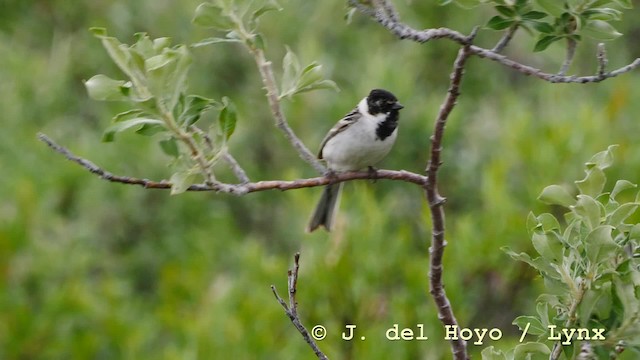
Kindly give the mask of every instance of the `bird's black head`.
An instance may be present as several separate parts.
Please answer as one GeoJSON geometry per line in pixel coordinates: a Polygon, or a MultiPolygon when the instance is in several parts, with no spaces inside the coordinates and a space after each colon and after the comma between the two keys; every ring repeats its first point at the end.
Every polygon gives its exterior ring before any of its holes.
{"type": "Polygon", "coordinates": [[[396,97],[390,92],[386,90],[380,89],[373,89],[369,94],[367,98],[367,102],[368,108],[370,114],[374,115],[382,113],[399,112],[397,111],[403,108],[403,107],[398,101],[396,97]]]}

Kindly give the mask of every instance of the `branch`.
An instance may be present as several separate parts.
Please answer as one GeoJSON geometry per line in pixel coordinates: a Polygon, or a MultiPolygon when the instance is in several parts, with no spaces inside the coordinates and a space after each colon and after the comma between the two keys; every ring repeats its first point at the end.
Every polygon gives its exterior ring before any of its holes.
{"type": "Polygon", "coordinates": [[[283,112],[278,94],[278,90],[270,61],[266,59],[263,50],[256,48],[249,48],[249,51],[253,54],[265,88],[267,93],[266,95],[271,109],[272,114],[276,122],[277,127],[282,130],[285,136],[296,150],[301,158],[308,163],[319,173],[323,173],[327,170],[318,160],[316,156],[312,153],[309,150],[295,134],[289,125],[283,112]]]}
{"type": "Polygon", "coordinates": [[[294,256],[294,269],[288,271],[288,283],[289,305],[280,297],[274,285],[271,285],[271,290],[278,301],[293,324],[303,337],[312,349],[317,357],[322,360],[328,360],[325,354],[321,351],[308,331],[301,322],[298,314],[296,297],[300,254],[298,251],[294,256]]]}
{"type": "MultiPolygon", "coordinates": [[[[567,72],[575,56],[577,45],[577,43],[575,39],[569,38],[567,40],[567,49],[565,61],[563,63],[559,72],[559,75],[566,75],[567,72]]],[[[599,72],[600,75],[604,74],[604,72],[599,72]]],[[[600,54],[600,52],[597,53],[600,54]]]]}
{"type": "MultiPolygon", "coordinates": [[[[280,180],[275,180],[252,182],[245,182],[240,178],[241,184],[230,184],[219,182],[208,184],[193,184],[186,191],[212,191],[237,195],[243,195],[254,192],[269,190],[287,190],[322,186],[327,184],[359,179],[372,179],[372,173],[368,171],[357,171],[353,172],[337,173],[332,177],[318,177],[288,181],[280,180]]],[[[138,185],[152,189],[171,189],[172,184],[165,180],[157,181],[113,174],[99,167],[89,160],[76,156],[64,147],[57,144],[45,134],[39,133],[37,138],[47,144],[50,148],[64,156],[69,160],[78,164],[92,173],[107,181],[129,185],[138,185]]],[[[403,170],[398,171],[392,170],[378,170],[374,175],[376,179],[384,179],[409,182],[421,186],[427,182],[427,177],[403,170]]]]}
{"type": "MultiPolygon", "coordinates": [[[[458,324],[444,289],[442,278],[443,269],[442,260],[446,243],[445,236],[445,216],[443,206],[446,199],[439,194],[437,184],[437,175],[441,162],[442,142],[447,119],[455,106],[460,93],[459,89],[466,62],[470,55],[470,45],[465,45],[459,51],[450,78],[450,85],[445,100],[440,108],[435,125],[434,133],[431,138],[430,158],[428,162],[426,170],[428,177],[424,188],[431,212],[432,222],[432,243],[430,249],[430,292],[437,306],[439,320],[446,326],[458,324]]],[[[462,338],[451,340],[451,347],[455,359],[462,360],[468,359],[466,343],[462,338]]],[[[469,37],[469,43],[475,36],[477,27],[469,37]]]]}
{"type": "Polygon", "coordinates": [[[512,39],[519,27],[517,23],[508,28],[508,30],[504,33],[502,37],[491,51],[497,53],[499,53],[503,51],[512,39]]]}
{"type": "MultiPolygon", "coordinates": [[[[446,28],[417,30],[399,21],[397,14],[393,16],[389,16],[388,9],[394,9],[389,0],[377,0],[375,9],[359,4],[357,0],[348,0],[348,3],[366,15],[371,17],[400,39],[408,39],[420,43],[424,43],[431,40],[445,38],[449,39],[462,45],[468,45],[468,38],[459,32],[446,28]]],[[[494,51],[473,45],[470,45],[468,53],[494,61],[500,64],[511,68],[525,75],[530,75],[552,83],[586,83],[599,82],[633,70],[640,67],[640,58],[635,59],[633,62],[614,71],[601,73],[591,76],[568,76],[560,74],[556,74],[546,73],[536,68],[516,62],[494,51]]]]}

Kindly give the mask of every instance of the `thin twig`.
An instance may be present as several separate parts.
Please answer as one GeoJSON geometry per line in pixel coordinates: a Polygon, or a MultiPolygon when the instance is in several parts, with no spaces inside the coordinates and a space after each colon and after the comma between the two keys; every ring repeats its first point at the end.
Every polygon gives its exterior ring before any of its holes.
{"type": "MultiPolygon", "coordinates": [[[[368,171],[336,173],[333,177],[318,177],[288,181],[280,180],[275,180],[230,184],[218,182],[211,184],[193,184],[186,191],[212,191],[240,195],[254,192],[270,190],[286,190],[322,186],[334,182],[341,182],[359,179],[370,179],[372,174],[368,171]]],[[[64,156],[69,160],[78,164],[92,173],[107,181],[129,185],[137,185],[152,189],[171,189],[172,184],[166,180],[156,181],[112,174],[88,160],[75,155],[64,147],[57,144],[45,134],[39,133],[37,138],[47,144],[50,148],[64,156]]],[[[427,180],[426,176],[403,170],[398,171],[390,170],[377,170],[375,179],[384,179],[409,182],[421,186],[425,184],[427,180]]]]}
{"type": "Polygon", "coordinates": [[[598,65],[597,74],[602,77],[605,73],[608,61],[607,58],[606,50],[605,45],[604,43],[599,43],[597,49],[597,57],[598,65]]]}
{"type": "MultiPolygon", "coordinates": [[[[565,76],[569,68],[572,63],[575,56],[577,44],[576,40],[568,37],[567,42],[567,48],[565,60],[563,63],[559,72],[559,75],[565,76]]],[[[604,76],[604,73],[599,74],[604,76]]]]}
{"type": "Polygon", "coordinates": [[[298,278],[300,253],[298,251],[294,256],[294,269],[288,271],[288,281],[289,305],[287,306],[286,302],[280,297],[274,285],[271,285],[271,290],[278,301],[293,324],[303,337],[312,349],[317,357],[322,360],[328,360],[327,356],[320,350],[316,342],[302,323],[298,315],[297,302],[295,297],[297,290],[297,282],[298,278]]]}
{"type": "MultiPolygon", "coordinates": [[[[397,16],[393,18],[389,16],[384,9],[392,5],[388,0],[376,0],[379,5],[375,10],[360,4],[356,0],[349,0],[349,4],[359,10],[364,14],[373,18],[393,34],[401,39],[408,39],[422,44],[431,40],[446,38],[463,45],[467,44],[468,38],[459,32],[446,28],[434,28],[421,30],[417,30],[399,21],[397,16]]],[[[525,75],[530,75],[552,83],[586,83],[599,82],[633,70],[640,67],[640,58],[635,59],[633,62],[616,70],[591,76],[569,76],[556,74],[546,73],[536,68],[517,62],[491,50],[472,45],[469,48],[470,54],[491,60],[508,67],[525,75]]]]}
{"type": "Polygon", "coordinates": [[[238,180],[243,184],[249,183],[250,179],[244,170],[233,156],[225,148],[222,153],[223,158],[228,165],[234,173],[238,180]]]}
{"type": "Polygon", "coordinates": [[[496,53],[501,53],[506,47],[509,44],[519,27],[520,26],[516,23],[515,23],[506,30],[501,38],[491,51],[495,52],[496,53]]]}
{"type": "MultiPolygon", "coordinates": [[[[430,249],[430,292],[436,304],[439,320],[446,326],[454,326],[458,324],[444,289],[442,281],[443,266],[442,261],[446,244],[445,235],[445,216],[443,206],[446,199],[439,194],[437,184],[437,175],[441,162],[442,141],[447,120],[456,103],[460,93],[459,89],[466,61],[470,57],[469,44],[459,50],[450,78],[450,85],[445,99],[440,108],[435,125],[434,133],[431,138],[430,158],[426,168],[428,180],[425,186],[426,195],[431,212],[432,224],[432,243],[430,249]]],[[[458,337],[450,341],[454,359],[463,360],[468,359],[466,344],[464,340],[458,337]]],[[[470,37],[469,42],[475,35],[475,31],[470,37]]]]}

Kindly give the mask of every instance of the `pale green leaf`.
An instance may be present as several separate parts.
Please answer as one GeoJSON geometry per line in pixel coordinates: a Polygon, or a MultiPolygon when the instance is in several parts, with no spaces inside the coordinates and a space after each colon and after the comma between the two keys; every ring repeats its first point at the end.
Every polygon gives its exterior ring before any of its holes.
{"type": "Polygon", "coordinates": [[[179,157],[179,150],[177,142],[175,138],[171,136],[171,138],[160,141],[159,144],[162,150],[165,154],[175,158],[179,157]]]}
{"type": "Polygon", "coordinates": [[[527,333],[536,336],[543,335],[547,330],[538,318],[534,316],[518,316],[511,324],[516,325],[522,332],[528,326],[527,333]]]}
{"type": "Polygon", "coordinates": [[[220,5],[209,3],[201,3],[196,9],[195,14],[192,20],[193,23],[199,26],[212,28],[220,30],[229,30],[233,28],[233,23],[226,15],[220,5]]]}
{"type": "Polygon", "coordinates": [[[595,198],[600,195],[605,185],[606,181],[606,177],[604,173],[601,168],[596,166],[586,170],[587,173],[584,179],[575,182],[581,194],[590,196],[595,198]]]}
{"type": "Polygon", "coordinates": [[[560,205],[566,207],[573,205],[576,201],[569,193],[569,192],[559,185],[551,185],[544,188],[541,193],[538,197],[538,201],[539,200],[546,204],[553,205],[560,205]]]}
{"type": "Polygon", "coordinates": [[[188,190],[188,189],[194,182],[197,176],[197,175],[187,170],[185,171],[180,171],[175,173],[170,177],[171,189],[171,195],[175,195],[183,193],[188,190]]]}
{"type": "Polygon", "coordinates": [[[131,83],[123,80],[114,80],[105,75],[100,74],[94,76],[85,82],[84,84],[90,97],[93,99],[101,101],[119,101],[126,100],[129,98],[125,95],[131,89],[131,83]]]}
{"type": "Polygon", "coordinates": [[[622,33],[618,32],[612,25],[605,21],[601,20],[590,20],[583,28],[581,33],[594,39],[606,41],[615,39],[622,35],[622,33]]]}
{"type": "Polygon", "coordinates": [[[547,345],[542,343],[536,342],[527,342],[529,343],[520,344],[516,345],[514,352],[514,359],[526,359],[532,354],[536,354],[549,355],[551,352],[547,345]]]}
{"type": "Polygon", "coordinates": [[[627,203],[623,204],[619,207],[610,215],[608,223],[610,225],[616,227],[621,224],[621,223],[635,212],[640,204],[635,202],[633,203],[627,203]]]}
{"type": "Polygon", "coordinates": [[[159,125],[163,125],[162,121],[156,119],[144,118],[135,118],[115,123],[108,127],[105,131],[103,135],[102,141],[107,142],[113,141],[116,133],[124,131],[131,128],[139,128],[146,124],[152,125],[156,124],[159,125]]]}
{"type": "Polygon", "coordinates": [[[578,195],[578,200],[576,204],[572,209],[575,214],[591,229],[593,229],[599,225],[602,214],[601,213],[601,208],[597,201],[591,197],[587,195],[578,195]]]}
{"type": "Polygon", "coordinates": [[[555,263],[560,263],[561,259],[562,259],[564,246],[555,232],[544,233],[538,232],[534,232],[532,236],[532,243],[537,252],[546,260],[555,263]]]}
{"type": "Polygon", "coordinates": [[[637,188],[637,185],[626,180],[618,180],[614,186],[613,190],[611,191],[610,196],[611,199],[615,199],[618,194],[628,189],[637,188]]]}
{"type": "Polygon", "coordinates": [[[613,227],[606,225],[601,225],[590,232],[584,240],[587,258],[594,264],[600,263],[602,260],[610,258],[612,256],[612,252],[619,247],[613,240],[611,232],[612,234],[613,227]]]}

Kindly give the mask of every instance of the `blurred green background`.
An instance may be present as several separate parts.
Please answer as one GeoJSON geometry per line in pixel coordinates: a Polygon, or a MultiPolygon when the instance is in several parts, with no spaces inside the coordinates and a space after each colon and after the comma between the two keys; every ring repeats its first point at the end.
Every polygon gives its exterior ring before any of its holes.
{"type": "MultiPolygon", "coordinates": [[[[172,173],[154,138],[124,134],[114,143],[100,143],[101,133],[122,104],[90,101],[81,82],[95,74],[120,75],[88,28],[102,25],[123,42],[132,42],[135,31],[173,38],[175,43],[193,43],[212,34],[189,23],[199,1],[0,1],[0,164],[4,170],[0,180],[0,359],[315,359],[274,298],[268,286],[273,284],[286,296],[286,273],[295,251],[302,252],[298,299],[305,325],[324,324],[329,336],[319,344],[331,359],[449,359],[449,349],[428,291],[429,213],[419,187],[401,182],[352,182],[346,186],[335,232],[304,234],[304,227],[321,188],[236,196],[192,192],[172,197],[169,192],[108,183],[65,160],[36,139],[36,132],[44,132],[76,153],[117,174],[162,180],[172,173]],[[385,330],[397,323],[400,328],[424,324],[428,341],[386,341],[385,330]],[[365,341],[339,339],[345,324],[356,324],[365,341]]],[[[516,250],[531,250],[524,223],[528,212],[550,210],[535,200],[543,186],[581,179],[583,162],[612,143],[620,144],[616,166],[608,172],[610,182],[620,177],[639,183],[640,73],[636,71],[595,85],[553,85],[522,75],[489,61],[472,58],[466,72],[461,98],[447,125],[440,192],[446,197],[448,247],[445,254],[445,286],[461,325],[503,330],[504,340],[469,347],[474,355],[490,344],[505,350],[518,340],[513,318],[531,312],[542,287],[532,269],[509,258],[498,249],[507,245],[516,250]]],[[[350,26],[344,22],[345,1],[281,1],[283,11],[265,16],[261,23],[275,69],[279,71],[286,44],[305,62],[320,61],[326,76],[336,81],[342,92],[321,91],[305,94],[285,104],[286,115],[297,133],[314,151],[327,130],[374,86],[393,91],[404,105],[399,141],[381,167],[423,172],[432,124],[448,85],[448,76],[457,46],[445,40],[421,45],[396,39],[371,20],[357,14],[350,26]]],[[[229,147],[253,180],[298,178],[315,175],[273,127],[254,62],[239,46],[225,45],[196,49],[189,82],[194,93],[210,97],[230,96],[239,108],[239,122],[229,147]]],[[[489,7],[468,11],[424,2],[398,0],[397,4],[405,21],[419,28],[447,26],[465,33],[494,15],[489,7]]],[[[617,68],[640,56],[638,2],[618,28],[626,35],[608,44],[610,68],[617,68]]],[[[521,32],[506,52],[511,58],[554,72],[559,69],[565,51],[558,43],[539,55],[531,53],[535,39],[521,32]]],[[[595,70],[595,42],[582,42],[571,73],[592,74],[595,70]]],[[[476,42],[490,48],[500,35],[483,29],[476,42]]],[[[223,171],[221,177],[232,182],[231,175],[223,171]]]]}

